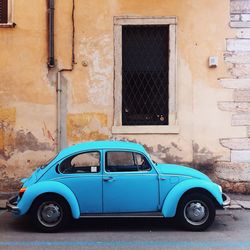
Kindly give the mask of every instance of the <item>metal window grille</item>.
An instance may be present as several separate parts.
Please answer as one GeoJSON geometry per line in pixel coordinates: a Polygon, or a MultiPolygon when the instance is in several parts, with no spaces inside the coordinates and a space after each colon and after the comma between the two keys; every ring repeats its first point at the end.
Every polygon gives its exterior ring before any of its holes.
{"type": "Polygon", "coordinates": [[[8,23],[8,0],[0,0],[0,23],[8,23]]]}
{"type": "Polygon", "coordinates": [[[122,28],[122,125],[168,125],[168,79],[169,57],[169,25],[124,25],[122,28]]]}

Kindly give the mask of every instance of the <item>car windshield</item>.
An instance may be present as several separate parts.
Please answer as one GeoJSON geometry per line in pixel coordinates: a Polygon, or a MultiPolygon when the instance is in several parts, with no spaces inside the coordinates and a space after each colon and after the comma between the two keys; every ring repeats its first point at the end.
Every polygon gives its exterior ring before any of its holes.
{"type": "Polygon", "coordinates": [[[40,169],[44,169],[48,164],[56,158],[58,154],[56,154],[56,155],[50,158],[49,160],[45,161],[45,163],[43,163],[40,167],[40,169]]]}

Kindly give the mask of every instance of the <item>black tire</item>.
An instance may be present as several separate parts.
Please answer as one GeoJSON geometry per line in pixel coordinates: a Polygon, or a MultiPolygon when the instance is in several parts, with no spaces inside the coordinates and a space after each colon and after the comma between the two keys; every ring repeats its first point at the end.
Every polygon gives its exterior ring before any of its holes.
{"type": "Polygon", "coordinates": [[[37,199],[34,202],[31,209],[31,214],[32,220],[35,224],[35,225],[40,231],[47,232],[58,232],[64,229],[65,227],[69,222],[71,218],[71,213],[70,208],[66,200],[63,198],[57,195],[52,194],[48,194],[37,199]]]}
{"type": "Polygon", "coordinates": [[[216,212],[214,203],[213,202],[210,197],[204,194],[200,193],[191,193],[183,196],[179,202],[177,210],[177,218],[180,223],[185,229],[193,231],[203,231],[207,229],[213,222],[215,217],[216,212]]]}

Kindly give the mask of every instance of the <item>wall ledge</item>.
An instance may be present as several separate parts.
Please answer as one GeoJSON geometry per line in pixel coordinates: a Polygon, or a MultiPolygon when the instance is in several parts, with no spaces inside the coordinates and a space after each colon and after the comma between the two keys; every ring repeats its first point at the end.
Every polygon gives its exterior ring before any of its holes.
{"type": "Polygon", "coordinates": [[[16,25],[16,23],[12,22],[10,23],[0,23],[0,28],[14,28],[16,25]]]}
{"type": "Polygon", "coordinates": [[[180,127],[176,125],[172,125],[168,126],[113,126],[112,129],[112,134],[179,134],[180,130],[180,127]]]}

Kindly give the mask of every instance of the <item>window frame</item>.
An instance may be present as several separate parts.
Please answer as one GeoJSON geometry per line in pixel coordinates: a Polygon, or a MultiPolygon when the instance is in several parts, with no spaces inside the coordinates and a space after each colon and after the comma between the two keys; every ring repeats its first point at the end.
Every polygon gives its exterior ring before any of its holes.
{"type": "Polygon", "coordinates": [[[89,151],[79,152],[68,156],[64,158],[59,162],[59,166],[57,168],[59,173],[63,175],[69,175],[74,174],[72,175],[79,174],[77,175],[81,174],[85,175],[89,174],[93,175],[91,174],[99,174],[99,176],[102,172],[102,152],[99,150],[93,150],[89,151]],[[69,159],[70,158],[71,158],[70,163],[73,159],[73,158],[81,154],[85,154],[88,153],[98,153],[99,155],[99,171],[97,172],[91,172],[85,173],[83,172],[79,173],[75,172],[77,173],[63,173],[60,169],[61,165],[64,161],[69,159]]]}
{"type": "Polygon", "coordinates": [[[108,150],[104,152],[104,165],[103,169],[105,174],[137,174],[137,173],[140,174],[144,173],[144,174],[148,173],[152,173],[152,171],[155,171],[154,168],[148,159],[143,153],[135,151],[123,150],[108,150]],[[146,170],[130,171],[109,171],[111,172],[106,171],[107,163],[107,154],[114,152],[123,152],[127,153],[138,154],[144,157],[144,159],[148,162],[146,163],[150,166],[150,170],[146,170]]]}
{"type": "Polygon", "coordinates": [[[113,22],[114,20],[114,120],[112,130],[112,134],[129,134],[168,133],[175,134],[179,133],[179,127],[177,123],[177,109],[176,94],[177,90],[176,81],[176,63],[177,59],[176,50],[176,33],[177,17],[147,17],[119,16],[115,16],[113,22]],[[169,25],[169,87],[169,112],[168,116],[169,124],[167,125],[156,125],[126,126],[122,125],[122,25],[169,25]]]}
{"type": "Polygon", "coordinates": [[[13,21],[14,12],[13,9],[14,4],[14,0],[8,0],[8,12],[7,23],[0,23],[0,28],[10,28],[15,27],[15,23],[13,21]]]}

